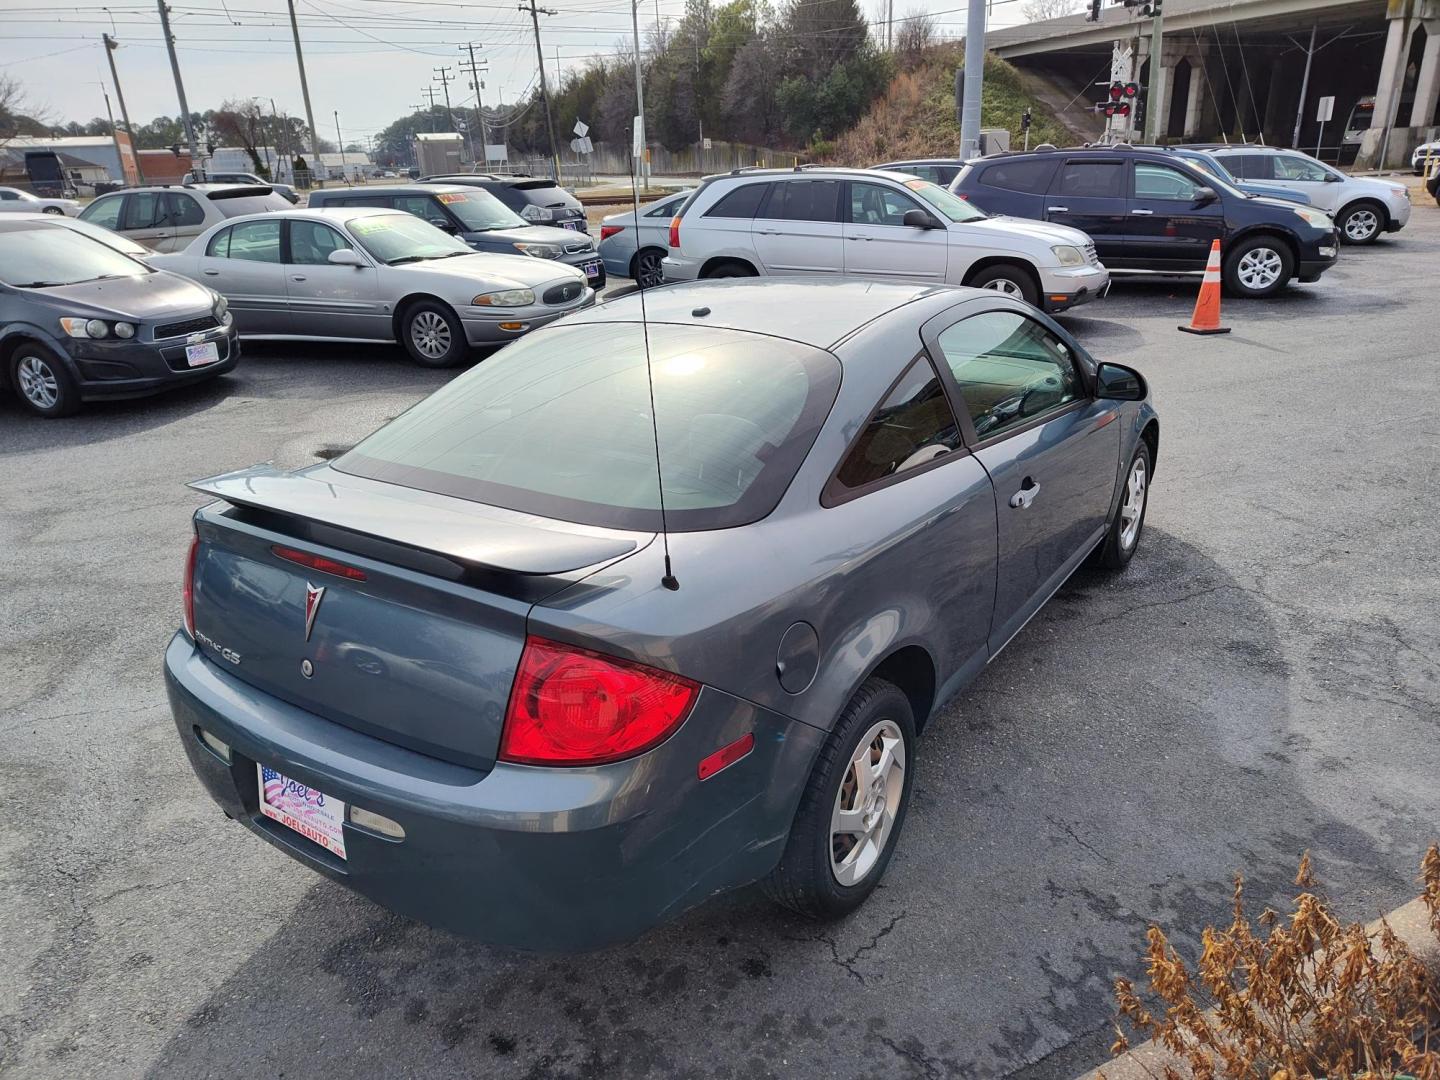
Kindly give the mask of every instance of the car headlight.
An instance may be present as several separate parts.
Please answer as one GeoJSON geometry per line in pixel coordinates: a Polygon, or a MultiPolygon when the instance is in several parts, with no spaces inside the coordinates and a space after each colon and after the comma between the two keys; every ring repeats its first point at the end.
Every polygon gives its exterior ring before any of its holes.
{"type": "Polygon", "coordinates": [[[59,321],[62,328],[68,336],[76,338],[105,338],[109,333],[109,328],[103,320],[97,319],[88,319],[77,317],[62,317],[59,321]]]}
{"type": "Polygon", "coordinates": [[[1328,229],[1333,227],[1333,220],[1323,212],[1300,206],[1295,206],[1291,209],[1308,224],[1314,227],[1328,229]]]}
{"type": "Polygon", "coordinates": [[[472,305],[477,306],[510,307],[518,307],[531,305],[535,304],[535,293],[529,289],[510,289],[475,296],[472,300],[472,305]]]}
{"type": "Polygon", "coordinates": [[[114,333],[118,338],[127,339],[131,338],[135,335],[136,329],[134,325],[124,321],[115,323],[114,328],[114,333]]]}
{"type": "Polygon", "coordinates": [[[223,326],[229,326],[233,321],[233,316],[229,313],[228,306],[228,300],[223,296],[217,294],[213,310],[214,318],[223,326]]]}
{"type": "Polygon", "coordinates": [[[530,256],[547,259],[555,259],[560,257],[562,250],[559,246],[549,244],[516,242],[513,246],[522,253],[530,256]]]}
{"type": "Polygon", "coordinates": [[[521,216],[527,220],[540,222],[553,220],[554,215],[551,209],[530,204],[528,204],[520,210],[521,216]]]}
{"type": "Polygon", "coordinates": [[[1070,267],[1086,265],[1086,256],[1078,247],[1067,245],[1052,246],[1052,251],[1061,266],[1070,267]]]}

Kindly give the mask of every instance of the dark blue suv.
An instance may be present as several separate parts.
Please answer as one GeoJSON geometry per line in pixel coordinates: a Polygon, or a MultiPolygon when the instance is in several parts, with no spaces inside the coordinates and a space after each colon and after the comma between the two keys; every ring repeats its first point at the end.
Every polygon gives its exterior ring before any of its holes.
{"type": "Polygon", "coordinates": [[[1121,146],[1095,146],[997,155],[970,161],[950,185],[953,192],[989,213],[1063,223],[1082,230],[1092,238],[1101,261],[1115,274],[1191,274],[1203,272],[1214,240],[1221,241],[1223,281],[1230,294],[1248,297],[1270,297],[1294,279],[1312,283],[1337,260],[1338,240],[1333,220],[1321,210],[1246,194],[1220,178],[1203,172],[1164,149],[1121,146]]]}

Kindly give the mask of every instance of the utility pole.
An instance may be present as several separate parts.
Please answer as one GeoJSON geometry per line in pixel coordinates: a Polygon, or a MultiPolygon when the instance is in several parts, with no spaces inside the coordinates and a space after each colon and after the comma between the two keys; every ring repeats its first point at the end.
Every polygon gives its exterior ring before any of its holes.
{"type": "MultiPolygon", "coordinates": [[[[292,164],[286,151],[288,145],[287,132],[288,123],[281,122],[273,97],[269,100],[272,107],[272,118],[277,128],[275,140],[277,158],[275,179],[283,181],[284,173],[282,163],[286,166],[292,164]]],[[[293,168],[291,168],[291,174],[293,179],[293,168]]]]}
{"type": "MultiPolygon", "coordinates": [[[[554,10],[537,7],[536,0],[529,0],[528,4],[518,4],[519,10],[530,12],[534,30],[540,81],[540,86],[550,147],[553,176],[557,184],[560,182],[559,156],[549,98],[543,53],[537,16],[541,13],[549,15],[559,14],[554,10]]],[[[637,76],[638,74],[638,27],[637,29],[637,76]]]]}
{"type": "Polygon", "coordinates": [[[189,111],[175,49],[175,40],[169,26],[169,9],[164,0],[157,0],[162,30],[170,60],[190,152],[192,173],[203,179],[204,169],[199,153],[199,148],[191,116],[189,111]]]}
{"type": "Polygon", "coordinates": [[[442,83],[443,94],[448,118],[452,130],[456,130],[458,126],[453,113],[448,92],[448,83],[453,78],[450,68],[441,66],[432,69],[435,74],[436,79],[442,83]]]}
{"type": "Polygon", "coordinates": [[[311,149],[313,160],[310,171],[312,178],[318,176],[323,187],[323,168],[320,155],[318,131],[315,124],[304,63],[294,4],[294,0],[287,0],[303,99],[306,112],[306,118],[311,138],[311,149]]]}
{"type": "Polygon", "coordinates": [[[107,116],[112,132],[112,141],[117,157],[117,162],[121,168],[122,179],[125,179],[124,168],[124,159],[118,138],[118,134],[108,93],[104,83],[99,81],[106,106],[107,116]]]}
{"type": "Polygon", "coordinates": [[[341,176],[342,182],[346,177],[346,164],[343,138],[338,117],[338,109],[333,112],[337,136],[337,148],[340,154],[341,160],[341,176]]]}
{"type": "Polygon", "coordinates": [[[427,96],[428,103],[427,118],[430,124],[430,130],[432,134],[438,130],[438,123],[434,113],[436,107],[435,98],[435,92],[432,84],[421,89],[422,93],[427,96]]]}
{"type": "Polygon", "coordinates": [[[108,34],[101,34],[112,76],[112,81],[115,87],[122,118],[127,131],[136,165],[137,178],[142,185],[145,181],[134,131],[131,125],[113,54],[120,44],[108,34]]]}
{"type": "Polygon", "coordinates": [[[1151,0],[1152,22],[1149,51],[1150,70],[1146,104],[1145,134],[1150,143],[1158,144],[1165,125],[1162,114],[1166,114],[1168,103],[1164,101],[1163,26],[1162,0],[1151,0]]]}
{"type": "MultiPolygon", "coordinates": [[[[486,150],[489,140],[488,130],[483,109],[483,103],[481,95],[483,84],[479,77],[479,72],[483,70],[488,71],[488,62],[482,60],[481,67],[477,67],[474,51],[474,43],[468,43],[460,48],[468,50],[472,87],[476,96],[476,112],[482,136],[482,165],[488,169],[488,155],[486,150]]],[[[472,144],[472,162],[474,157],[472,144]]]]}
{"type": "Polygon", "coordinates": [[[886,36],[886,51],[892,51],[893,47],[894,0],[888,0],[887,7],[886,36]]]}
{"type": "Polygon", "coordinates": [[[636,170],[640,174],[646,193],[650,188],[650,175],[648,157],[648,147],[645,136],[643,86],[642,82],[642,59],[638,19],[638,0],[632,0],[632,18],[634,38],[634,71],[637,102],[634,141],[641,149],[641,155],[636,162],[636,170]]]}
{"type": "Polygon", "coordinates": [[[960,158],[965,160],[978,155],[983,85],[984,44],[987,0],[969,0],[965,44],[964,88],[961,114],[961,135],[960,158]]]}

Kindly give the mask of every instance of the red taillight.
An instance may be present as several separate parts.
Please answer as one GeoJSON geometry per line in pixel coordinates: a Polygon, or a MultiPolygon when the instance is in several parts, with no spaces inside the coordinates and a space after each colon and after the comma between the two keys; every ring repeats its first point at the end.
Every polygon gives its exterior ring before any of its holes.
{"type": "Polygon", "coordinates": [[[616,235],[624,230],[624,226],[602,224],[600,239],[602,242],[612,236],[616,235]]]}
{"type": "Polygon", "coordinates": [[[510,695],[498,757],[509,762],[544,765],[592,765],[634,756],[658,744],[679,728],[699,692],[699,684],[672,673],[537,637],[528,637],[510,695]]]}
{"type": "Polygon", "coordinates": [[[969,201],[969,197],[968,194],[956,192],[958,198],[964,201],[969,201]]]}
{"type": "Polygon", "coordinates": [[[320,572],[356,581],[366,581],[366,575],[363,571],[328,558],[279,545],[273,545],[271,551],[278,557],[320,572]]]}
{"type": "Polygon", "coordinates": [[[669,229],[668,246],[675,249],[680,248],[680,226],[681,218],[678,214],[672,218],[669,229]]]}
{"type": "Polygon", "coordinates": [[[194,619],[194,575],[199,543],[198,534],[192,536],[192,540],[187,557],[183,589],[183,624],[186,634],[193,639],[195,626],[194,619]]]}

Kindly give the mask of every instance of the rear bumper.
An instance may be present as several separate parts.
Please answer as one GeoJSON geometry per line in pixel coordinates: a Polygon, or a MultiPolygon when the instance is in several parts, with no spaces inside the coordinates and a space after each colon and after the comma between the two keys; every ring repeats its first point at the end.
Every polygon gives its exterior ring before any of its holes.
{"type": "Polygon", "coordinates": [[[696,260],[685,259],[672,254],[662,259],[662,271],[664,282],[694,281],[698,278],[701,264],[696,260]]]}
{"type": "Polygon", "coordinates": [[[783,849],[801,791],[825,733],[707,687],[682,728],[661,746],[634,759],[606,766],[557,770],[499,763],[487,773],[444,762],[356,732],[258,691],[204,660],[185,635],[176,633],[165,654],[165,683],[180,738],[198,779],[228,815],[304,864],[388,908],[455,933],[510,947],[551,951],[585,950],[633,938],[718,892],[753,882],[774,867],[783,849]],[[345,861],[258,813],[257,761],[343,801],[391,818],[406,830],[399,842],[345,822],[345,861]],[[702,783],[695,776],[699,760],[750,731],[756,747],[747,757],[702,783]],[[229,764],[198,739],[199,727],[233,747],[229,764]]]}

